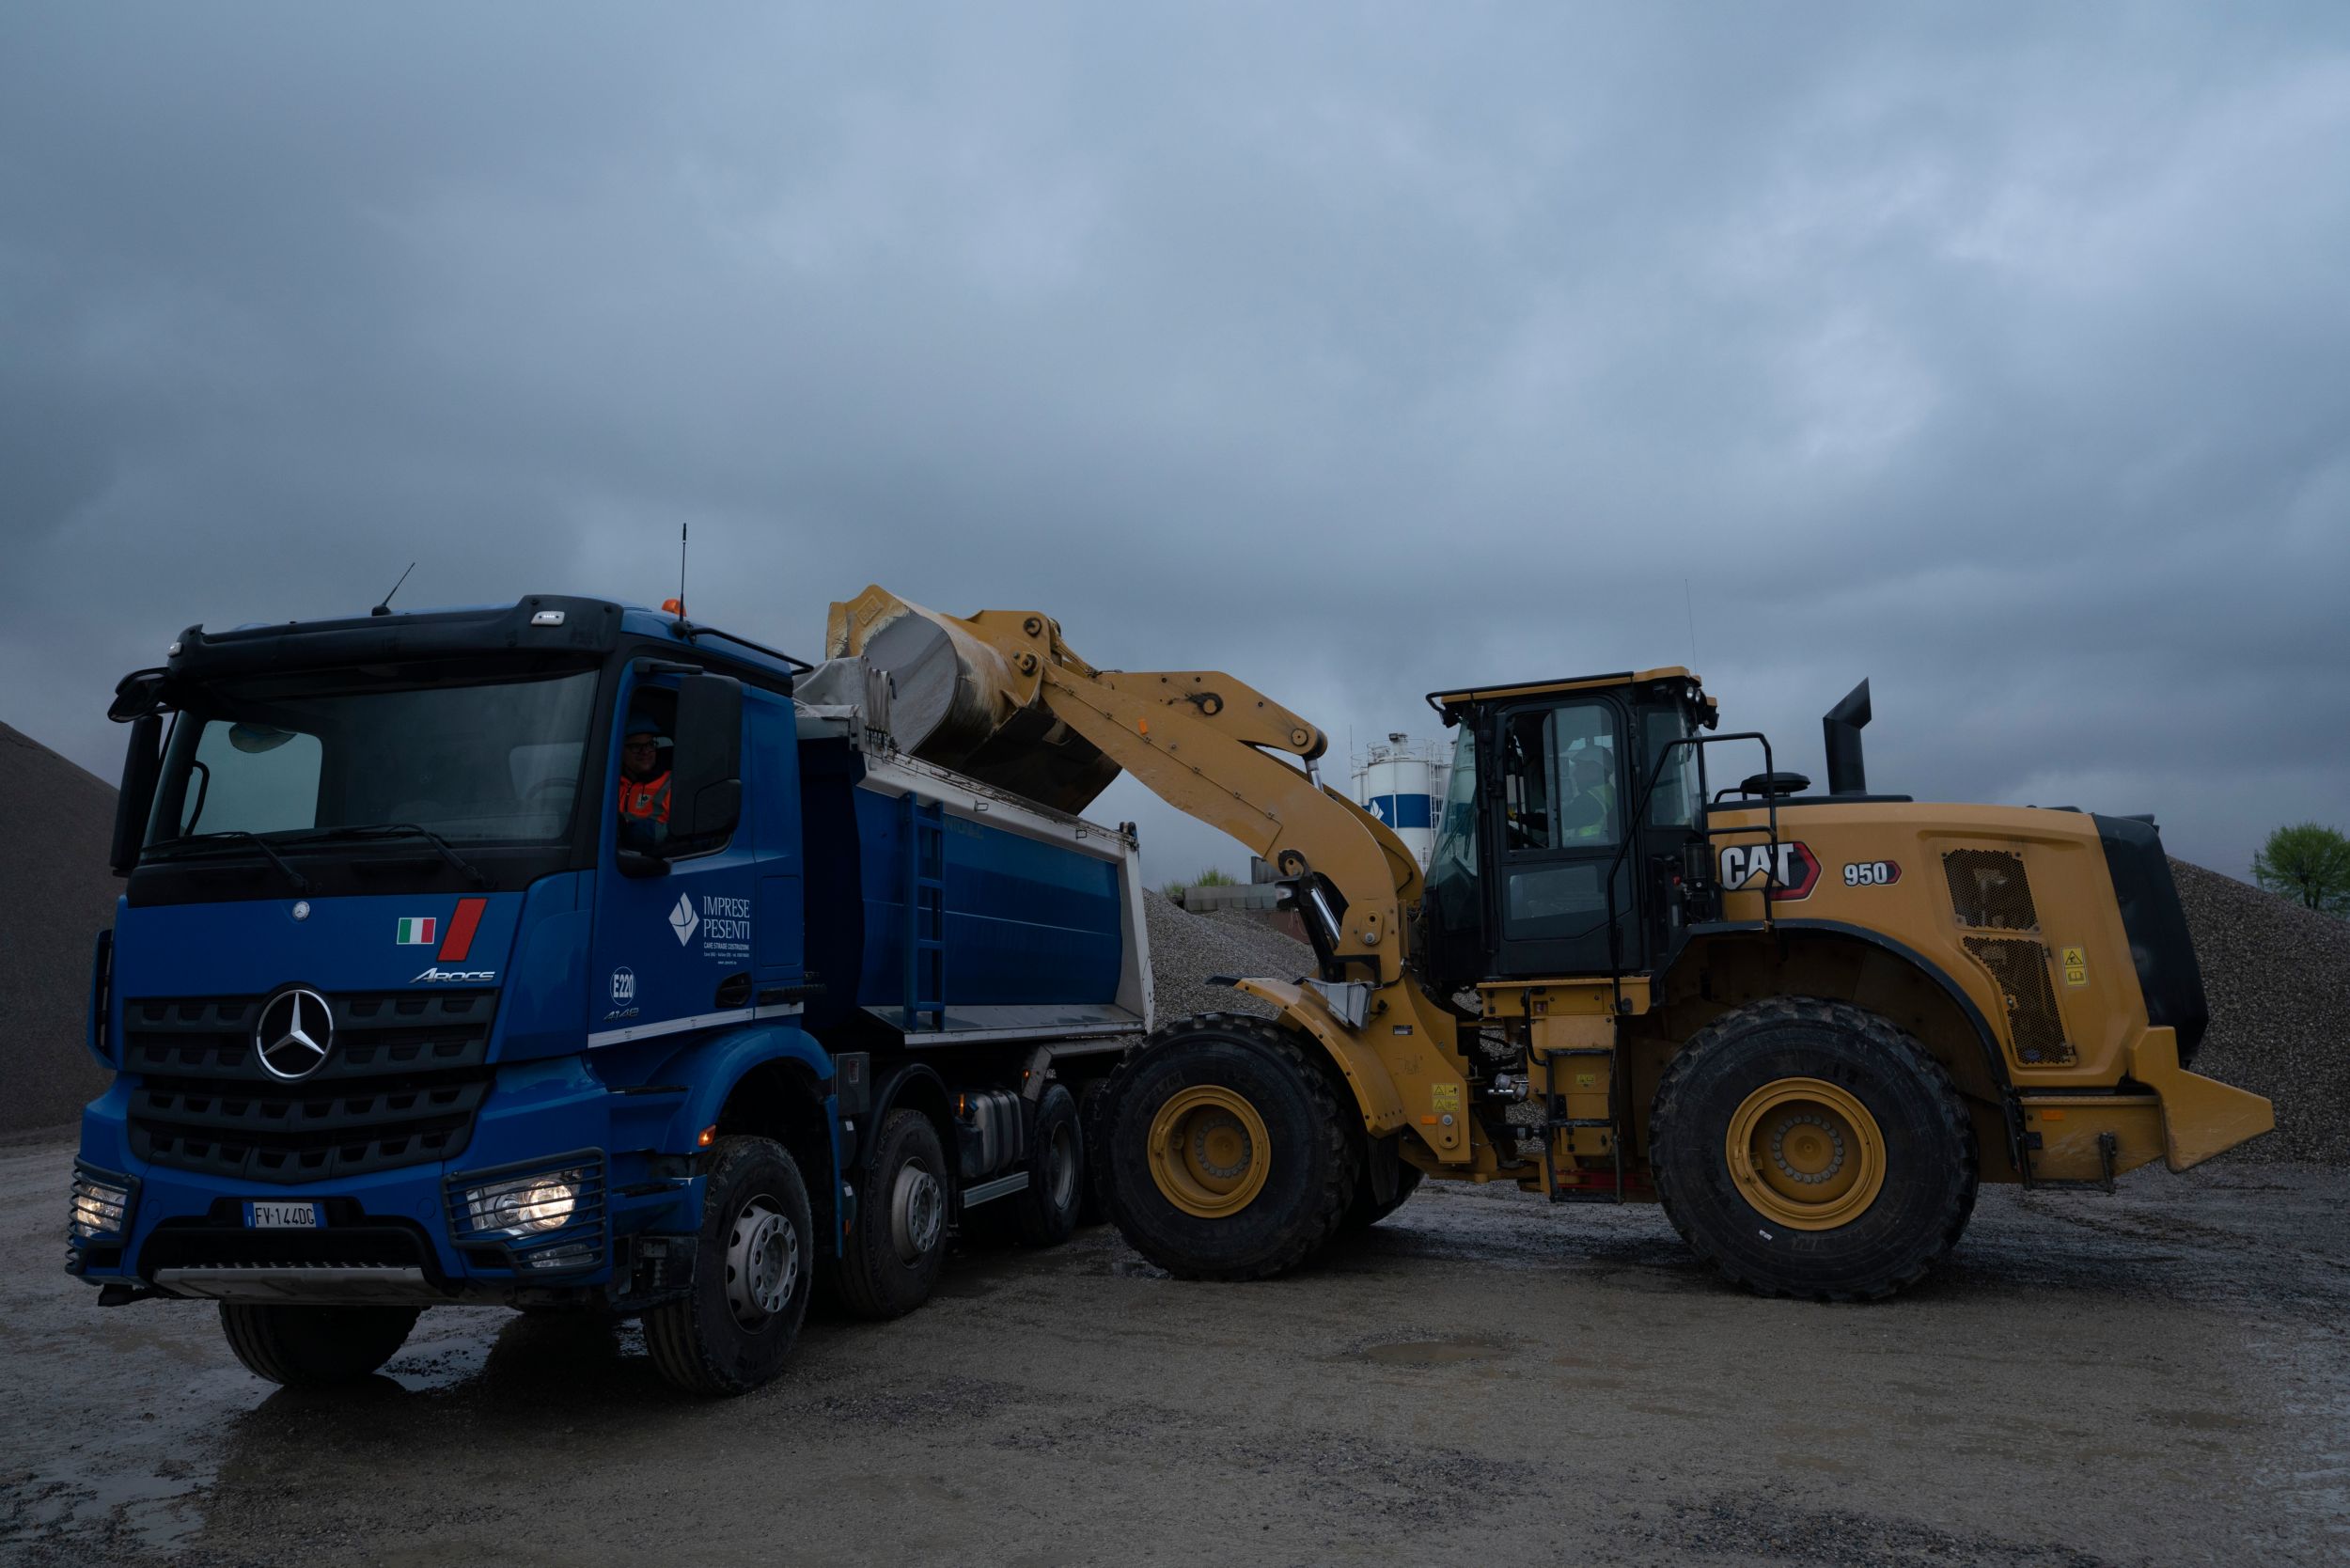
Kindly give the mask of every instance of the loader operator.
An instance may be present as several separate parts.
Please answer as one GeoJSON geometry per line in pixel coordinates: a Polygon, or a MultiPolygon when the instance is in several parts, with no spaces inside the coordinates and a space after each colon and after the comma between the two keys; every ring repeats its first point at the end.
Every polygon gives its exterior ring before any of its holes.
{"type": "Polygon", "coordinates": [[[662,759],[660,748],[666,744],[655,720],[637,716],[627,725],[622,746],[622,774],[619,807],[620,845],[650,853],[659,851],[667,839],[671,792],[671,771],[662,759]]]}
{"type": "Polygon", "coordinates": [[[1608,777],[1608,763],[1598,751],[1586,751],[1574,757],[1570,765],[1571,779],[1578,792],[1566,802],[1561,812],[1562,823],[1569,837],[1581,839],[1613,839],[1615,793],[1608,777]]]}

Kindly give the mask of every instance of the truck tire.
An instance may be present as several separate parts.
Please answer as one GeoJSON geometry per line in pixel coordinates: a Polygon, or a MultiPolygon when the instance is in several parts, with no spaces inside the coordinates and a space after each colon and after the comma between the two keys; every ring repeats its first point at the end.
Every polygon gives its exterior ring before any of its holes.
{"type": "Polygon", "coordinates": [[[1353,1200],[1340,1223],[1340,1234],[1357,1234],[1376,1225],[1403,1206],[1417,1190],[1425,1176],[1420,1168],[1406,1162],[1400,1162],[1393,1197],[1382,1204],[1372,1198],[1371,1184],[1367,1179],[1358,1180],[1353,1200]]]}
{"type": "Polygon", "coordinates": [[[400,1349],[421,1312],[420,1307],[278,1305],[222,1302],[218,1310],[225,1337],[239,1361],[258,1377],[290,1388],[355,1382],[372,1375],[400,1349]]]}
{"type": "Polygon", "coordinates": [[[1968,1118],[1947,1074],[1916,1040],[1881,1017],[1841,1002],[1782,996],[1728,1012],[1691,1038],[1663,1074],[1649,1120],[1650,1154],[1657,1193],[1672,1224],[1693,1249],[1731,1279],[1762,1294],[1836,1301],[1880,1298],[1916,1281],[1954,1247],[1970,1215],[1977,1188],[1977,1156],[1968,1118]]]}
{"type": "Polygon", "coordinates": [[[643,1313],[644,1333],[652,1359],[666,1381],[688,1392],[708,1396],[735,1396],[763,1385],[778,1374],[800,1331],[807,1309],[817,1247],[805,1183],[794,1159],[781,1144],[767,1138],[737,1135],[722,1137],[713,1146],[693,1278],[686,1296],[657,1306],[643,1313]]]}
{"type": "Polygon", "coordinates": [[[1068,1240],[1076,1227],[1088,1184],[1084,1143],[1076,1101],[1066,1088],[1057,1084],[1048,1087],[1040,1100],[1035,1127],[1036,1150],[1029,1165],[1029,1186],[1002,1201],[1012,1240],[1025,1247],[1053,1247],[1068,1240]]]}
{"type": "Polygon", "coordinates": [[[1078,1218],[1079,1227],[1091,1227],[1108,1222],[1107,1203],[1098,1175],[1100,1165],[1092,1153],[1105,1144],[1105,1114],[1109,1078],[1106,1074],[1088,1081],[1078,1094],[1082,1144],[1088,1159],[1082,1174],[1082,1194],[1078,1218]]]}
{"type": "Polygon", "coordinates": [[[1098,1181],[1115,1224],[1136,1252],[1180,1278],[1240,1281],[1278,1275],[1299,1264],[1333,1234],[1354,1198],[1355,1173],[1339,1107],[1327,1078],[1285,1031],[1262,1019],[1210,1012],[1163,1027],[1111,1078],[1104,1118],[1106,1135],[1093,1154],[1098,1181]]]}
{"type": "Polygon", "coordinates": [[[841,1306],[856,1316],[880,1322],[900,1317],[919,1306],[931,1295],[948,1245],[947,1219],[952,1195],[952,1178],[935,1127],[918,1111],[902,1108],[891,1111],[881,1128],[839,1266],[836,1294],[841,1306]]]}

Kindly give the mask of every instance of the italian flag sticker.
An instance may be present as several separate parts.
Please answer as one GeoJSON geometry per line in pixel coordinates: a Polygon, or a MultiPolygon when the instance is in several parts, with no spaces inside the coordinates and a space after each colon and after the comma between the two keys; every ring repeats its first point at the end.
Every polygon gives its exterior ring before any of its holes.
{"type": "Polygon", "coordinates": [[[396,943],[400,945],[431,946],[435,940],[436,923],[435,917],[402,917],[398,920],[396,943]]]}

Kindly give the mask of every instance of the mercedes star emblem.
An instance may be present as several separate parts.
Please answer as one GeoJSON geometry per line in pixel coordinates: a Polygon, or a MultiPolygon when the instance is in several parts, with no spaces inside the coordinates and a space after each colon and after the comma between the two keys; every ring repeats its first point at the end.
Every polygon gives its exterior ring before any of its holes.
{"type": "Polygon", "coordinates": [[[322,995],[307,988],[294,987],[279,993],[263,1007],[253,1036],[262,1068],[279,1080],[295,1081],[308,1076],[325,1062],[333,1038],[331,1009],[322,995]]]}

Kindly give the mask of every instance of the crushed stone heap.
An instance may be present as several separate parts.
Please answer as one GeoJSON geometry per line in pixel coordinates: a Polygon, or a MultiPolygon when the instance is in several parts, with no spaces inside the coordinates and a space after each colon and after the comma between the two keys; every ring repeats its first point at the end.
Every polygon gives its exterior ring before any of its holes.
{"type": "Polygon", "coordinates": [[[52,1127],[77,1121],[83,1105],[104,1090],[107,1076],[84,1047],[85,1018],[95,935],[112,923],[119,884],[107,869],[117,792],[114,787],[7,725],[0,723],[0,767],[9,780],[18,827],[0,857],[0,1133],[52,1127]]]}
{"type": "Polygon", "coordinates": [[[2192,1070],[2264,1095],[2275,1105],[2277,1129],[2225,1156],[2248,1161],[2350,1164],[2350,922],[2317,913],[2230,877],[2173,858],[2171,868],[2198,953],[2212,1022],[2192,1070]]]}

